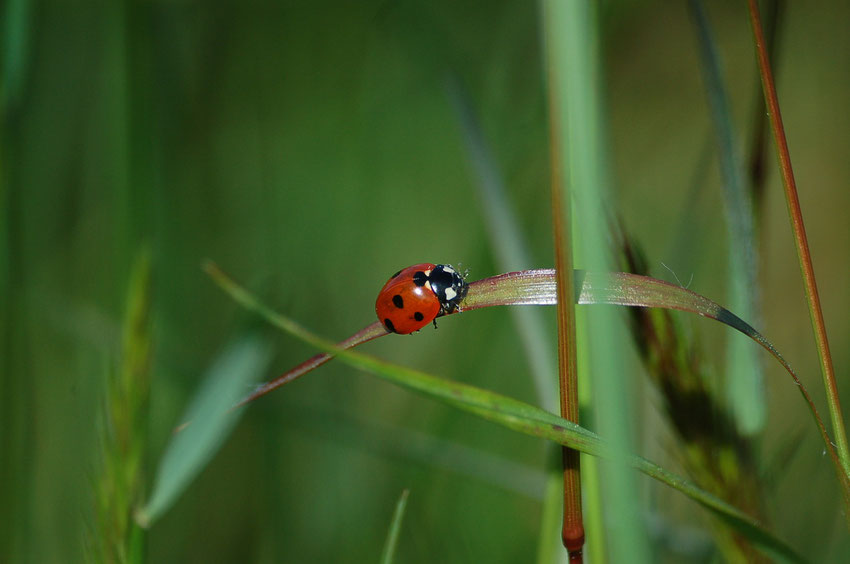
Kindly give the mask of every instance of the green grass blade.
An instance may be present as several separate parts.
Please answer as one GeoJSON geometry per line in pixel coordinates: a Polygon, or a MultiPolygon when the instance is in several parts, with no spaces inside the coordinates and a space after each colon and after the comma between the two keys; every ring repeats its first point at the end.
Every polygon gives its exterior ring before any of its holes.
{"type": "Polygon", "coordinates": [[[267,367],[271,357],[270,347],[266,341],[257,336],[247,336],[241,338],[226,348],[213,365],[182,419],[192,423],[173,436],[160,462],[152,494],[146,505],[136,515],[137,521],[143,526],[150,526],[171,506],[200,470],[210,460],[232,430],[242,413],[242,408],[230,409],[244,393],[245,388],[258,379],[267,367]]]}
{"type": "Polygon", "coordinates": [[[404,489],[397,503],[390,526],[380,560],[381,564],[393,564],[401,525],[406,508],[409,494],[409,489],[404,489]]]}
{"type": "MultiPolygon", "coordinates": [[[[560,154],[553,156],[562,162],[567,186],[560,213],[565,225],[572,225],[571,240],[575,266],[601,271],[613,270],[607,212],[610,208],[605,110],[602,102],[605,98],[599,31],[598,4],[594,2],[564,2],[557,0],[546,0],[542,2],[552,113],[552,137],[562,140],[560,154]]],[[[630,450],[632,418],[629,388],[633,384],[626,379],[624,352],[626,331],[623,321],[617,312],[600,308],[579,316],[576,328],[577,353],[583,368],[579,374],[579,388],[584,399],[591,391],[594,424],[624,451],[630,450]]],[[[600,558],[603,534],[613,561],[649,562],[650,551],[633,476],[617,465],[599,465],[599,481],[608,494],[588,504],[588,509],[598,513],[588,516],[590,541],[589,558],[600,558]]]]}
{"type": "MultiPolygon", "coordinates": [[[[703,74],[717,140],[722,176],[723,191],[729,236],[729,272],[730,306],[744,318],[756,322],[757,254],[755,247],[754,222],[751,202],[746,186],[743,167],[734,135],[730,106],[722,74],[720,61],[702,0],[689,0],[695,24],[703,74]]],[[[741,433],[750,435],[761,432],[766,420],[766,407],[761,366],[752,349],[739,340],[731,340],[728,344],[726,368],[728,376],[726,383],[727,398],[741,433]]]]}
{"type": "Polygon", "coordinates": [[[295,322],[275,312],[260,302],[250,293],[227,278],[219,271],[213,271],[217,283],[245,308],[256,313],[274,326],[326,352],[336,354],[343,362],[400,386],[469,412],[518,432],[550,440],[588,454],[613,460],[621,465],[627,465],[674,488],[720,516],[729,524],[760,547],[796,562],[804,561],[788,545],[768,531],[756,520],[689,481],[640,457],[628,454],[586,429],[532,405],[496,393],[457,382],[445,380],[422,372],[391,364],[361,353],[337,348],[332,342],[314,335],[295,322]]]}
{"type": "MultiPolygon", "coordinates": [[[[807,404],[823,440],[825,449],[839,469],[840,465],[835,446],[830,439],[822,419],[807,390],[789,364],[770,341],[746,322],[725,308],[707,298],[688,289],[646,276],[619,272],[590,272],[575,270],[576,304],[601,304],[672,309],[693,313],[719,321],[739,331],[762,346],[785,368],[807,404]]],[[[555,273],[553,269],[539,269],[508,273],[472,282],[463,304],[464,312],[485,307],[512,305],[554,305],[557,301],[555,289],[555,273]]],[[[212,278],[235,299],[249,309],[254,309],[265,316],[275,316],[274,312],[258,304],[253,296],[238,285],[212,263],[207,263],[204,268],[212,278]]],[[[264,393],[305,373],[333,358],[334,353],[324,353],[315,356],[271,382],[257,388],[264,393]]],[[[387,334],[378,323],[374,323],[336,346],[348,348],[387,334]]],[[[850,489],[846,474],[839,473],[843,491],[850,489]]],[[[240,406],[260,394],[255,393],[241,402],[240,406]]],[[[292,324],[293,331],[301,328],[296,324],[292,324]]]]}

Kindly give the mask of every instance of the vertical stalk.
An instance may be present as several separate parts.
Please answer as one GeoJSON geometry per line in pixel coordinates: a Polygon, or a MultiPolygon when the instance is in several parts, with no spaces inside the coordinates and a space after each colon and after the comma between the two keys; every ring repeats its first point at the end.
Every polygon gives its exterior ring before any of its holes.
{"type": "Polygon", "coordinates": [[[753,31],[758,62],[767,109],[775,141],[788,209],[804,283],[805,290],[817,346],[835,441],[844,474],[850,477],[850,455],[828,340],[814,272],[788,147],[762,28],[757,0],[748,0],[751,24],[753,31]]]}
{"type": "MultiPolygon", "coordinates": [[[[550,55],[547,59],[548,66],[551,176],[551,198],[556,276],[560,411],[563,418],[578,423],[579,412],[578,393],[578,374],[576,358],[576,334],[572,247],[571,211],[569,191],[565,199],[561,193],[566,189],[563,173],[563,157],[565,153],[561,134],[562,120],[559,102],[554,58],[550,55]]],[[[563,508],[562,541],[569,554],[570,562],[582,563],[585,534],[582,513],[580,455],[578,451],[562,446],[563,484],[563,508]]],[[[552,39],[556,18],[551,18],[551,5],[544,5],[544,21],[548,49],[553,50],[552,39]]]]}
{"type": "MultiPolygon", "coordinates": [[[[576,267],[599,271],[609,271],[613,269],[608,228],[611,204],[608,194],[608,179],[603,104],[604,96],[599,45],[597,3],[589,0],[544,0],[542,4],[548,77],[552,107],[550,121],[556,134],[552,148],[557,156],[554,161],[560,167],[554,171],[569,183],[569,192],[563,192],[563,200],[553,200],[564,226],[573,221],[572,253],[576,267]]],[[[605,526],[602,530],[590,529],[594,536],[605,535],[607,551],[614,562],[650,562],[650,556],[635,476],[624,464],[625,454],[631,451],[631,432],[634,428],[630,405],[631,389],[622,348],[627,339],[622,317],[617,310],[600,308],[587,317],[587,323],[581,328],[584,342],[580,349],[582,370],[576,370],[584,391],[591,374],[594,387],[593,402],[595,427],[613,444],[614,458],[599,465],[599,483],[604,484],[605,496],[600,496],[601,506],[589,508],[596,513],[604,512],[605,526]]],[[[598,521],[594,518],[584,525],[593,525],[598,521]]],[[[593,553],[594,561],[604,557],[593,553]]]]}
{"type": "MultiPolygon", "coordinates": [[[[579,414],[577,376],[575,312],[571,242],[565,239],[565,233],[570,233],[569,224],[571,214],[568,197],[564,202],[562,195],[563,180],[561,161],[561,141],[558,131],[557,108],[550,91],[551,200],[552,204],[556,273],[559,375],[561,417],[577,423],[579,414]]],[[[562,450],[564,493],[562,540],[572,562],[581,562],[585,535],[582,517],[581,498],[580,457],[578,451],[563,446],[562,450]]]]}

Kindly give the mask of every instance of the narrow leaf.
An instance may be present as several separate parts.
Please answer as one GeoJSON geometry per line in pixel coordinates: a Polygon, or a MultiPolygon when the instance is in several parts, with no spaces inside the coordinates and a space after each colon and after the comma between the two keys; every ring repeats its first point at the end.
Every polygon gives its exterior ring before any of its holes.
{"type": "Polygon", "coordinates": [[[392,564],[394,560],[401,524],[406,509],[409,493],[409,489],[404,489],[397,503],[384,546],[380,562],[383,564],[392,564]]]}
{"type": "MultiPolygon", "coordinates": [[[[731,306],[747,319],[756,320],[757,306],[757,266],[752,206],[745,184],[743,169],[734,135],[728,93],[722,76],[720,56],[713,38],[703,2],[699,0],[690,0],[689,4],[694,21],[701,60],[701,68],[705,83],[718,150],[729,239],[728,251],[730,266],[728,277],[731,306]]],[[[753,350],[740,341],[734,340],[728,343],[726,370],[728,377],[726,384],[727,397],[738,426],[743,434],[754,435],[762,430],[767,419],[761,367],[753,350]]]]}
{"type": "MultiPolygon", "coordinates": [[[[655,307],[691,312],[719,321],[741,332],[761,345],[784,367],[794,381],[810,410],[823,440],[825,448],[838,469],[840,465],[835,447],[831,441],[821,418],[808,392],[788,362],[767,339],[747,323],[725,308],[707,298],[688,289],[646,276],[619,272],[591,272],[575,270],[576,303],[584,305],[603,304],[637,307],[655,307]]],[[[554,269],[540,269],[508,273],[470,283],[468,293],[462,305],[463,312],[486,307],[505,305],[552,305],[557,302],[554,269]]],[[[205,269],[215,281],[239,303],[269,320],[277,315],[231,279],[213,263],[206,263],[205,269]]],[[[238,404],[242,405],[332,359],[335,354],[327,353],[316,356],[260,388],[238,404]]],[[[349,348],[387,334],[377,322],[339,344],[340,348],[349,348]]],[[[287,331],[304,331],[299,325],[281,316],[274,324],[287,331]]],[[[850,482],[845,474],[839,473],[843,492],[850,491],[850,482]]]]}
{"type": "Polygon", "coordinates": [[[191,423],[173,436],[160,462],[152,495],[145,507],[136,513],[136,522],[147,528],[170,507],[204,465],[210,460],[227,437],[241,415],[242,408],[230,409],[242,394],[248,383],[257,379],[267,367],[271,357],[270,347],[266,341],[256,336],[246,336],[229,345],[215,362],[182,419],[191,423]]]}

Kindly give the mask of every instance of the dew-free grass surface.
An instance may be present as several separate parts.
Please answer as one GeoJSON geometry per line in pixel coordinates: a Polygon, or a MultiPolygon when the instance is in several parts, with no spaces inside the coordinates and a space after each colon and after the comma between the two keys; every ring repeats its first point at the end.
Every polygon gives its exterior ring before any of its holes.
{"type": "MultiPolygon", "coordinates": [[[[509,199],[529,243],[531,268],[552,267],[547,124],[538,6],[534,3],[383,2],[310,4],[124,3],[117,8],[52,1],[37,4],[13,1],[3,5],[0,164],[1,321],[0,400],[0,560],[15,562],[81,561],[95,505],[92,484],[99,456],[95,413],[103,403],[105,370],[119,361],[121,325],[131,265],[143,243],[152,250],[153,334],[147,488],[173,428],[213,360],[241,327],[245,314],[210,283],[199,264],[210,257],[262,295],[264,301],[326,337],[342,339],[373,320],[374,295],[390,273],[419,261],[462,263],[476,279],[498,273],[458,123],[444,87],[447,70],[462,79],[505,180],[509,199]]],[[[462,463],[382,449],[386,428],[424,433],[537,469],[545,464],[545,444],[386,385],[340,364],[330,365],[249,407],[229,440],[169,512],[146,535],[149,562],[209,561],[256,562],[375,562],[385,543],[389,514],[404,487],[411,492],[396,551],[396,562],[525,562],[536,554],[540,500],[465,473],[462,463]],[[313,425],[326,412],[367,422],[344,442],[313,425]]],[[[605,97],[601,102],[610,129],[612,193],[628,227],[645,246],[653,275],[674,281],[662,262],[703,295],[725,302],[728,254],[716,157],[702,158],[712,132],[693,31],[685,3],[607,4],[600,14],[605,97]]],[[[845,3],[788,3],[776,68],[779,92],[838,374],[850,364],[848,191],[850,123],[843,109],[850,81],[845,3]]],[[[838,561],[849,550],[833,473],[798,393],[777,366],[766,366],[768,420],[758,456],[769,462],[798,435],[796,455],[769,467],[768,512],[775,532],[814,562],[838,561]]],[[[534,403],[536,395],[509,311],[495,308],[449,318],[415,336],[386,338],[363,348],[369,354],[534,403]]],[[[761,329],[795,367],[823,409],[817,360],[783,199],[771,155],[761,224],[760,288],[765,306],[761,329]]],[[[652,547],[671,562],[690,562],[713,547],[706,514],[667,488],[636,477],[652,547]]],[[[747,136],[757,81],[745,5],[729,2],[707,6],[728,84],[736,134],[747,136]]],[[[675,443],[636,356],[627,374],[641,402],[632,422],[638,453],[678,471],[675,443]]],[[[315,351],[276,335],[270,379],[315,351]]],[[[711,322],[680,317],[708,351],[723,351],[730,332],[711,322]]],[[[844,405],[850,405],[848,384],[839,380],[844,405]]],[[[715,375],[725,362],[708,354],[715,375]]],[[[542,314],[554,329],[554,312],[542,314]]]]}

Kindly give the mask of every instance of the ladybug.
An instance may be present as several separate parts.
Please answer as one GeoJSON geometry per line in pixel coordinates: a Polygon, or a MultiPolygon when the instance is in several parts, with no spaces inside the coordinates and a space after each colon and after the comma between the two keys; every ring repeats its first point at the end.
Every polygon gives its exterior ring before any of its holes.
{"type": "Polygon", "coordinates": [[[428,262],[411,266],[399,271],[391,277],[381,290],[376,301],[376,314],[387,331],[392,333],[407,334],[417,331],[433,321],[440,316],[460,311],[460,303],[466,295],[468,286],[462,275],[449,265],[435,265],[428,262]]]}

